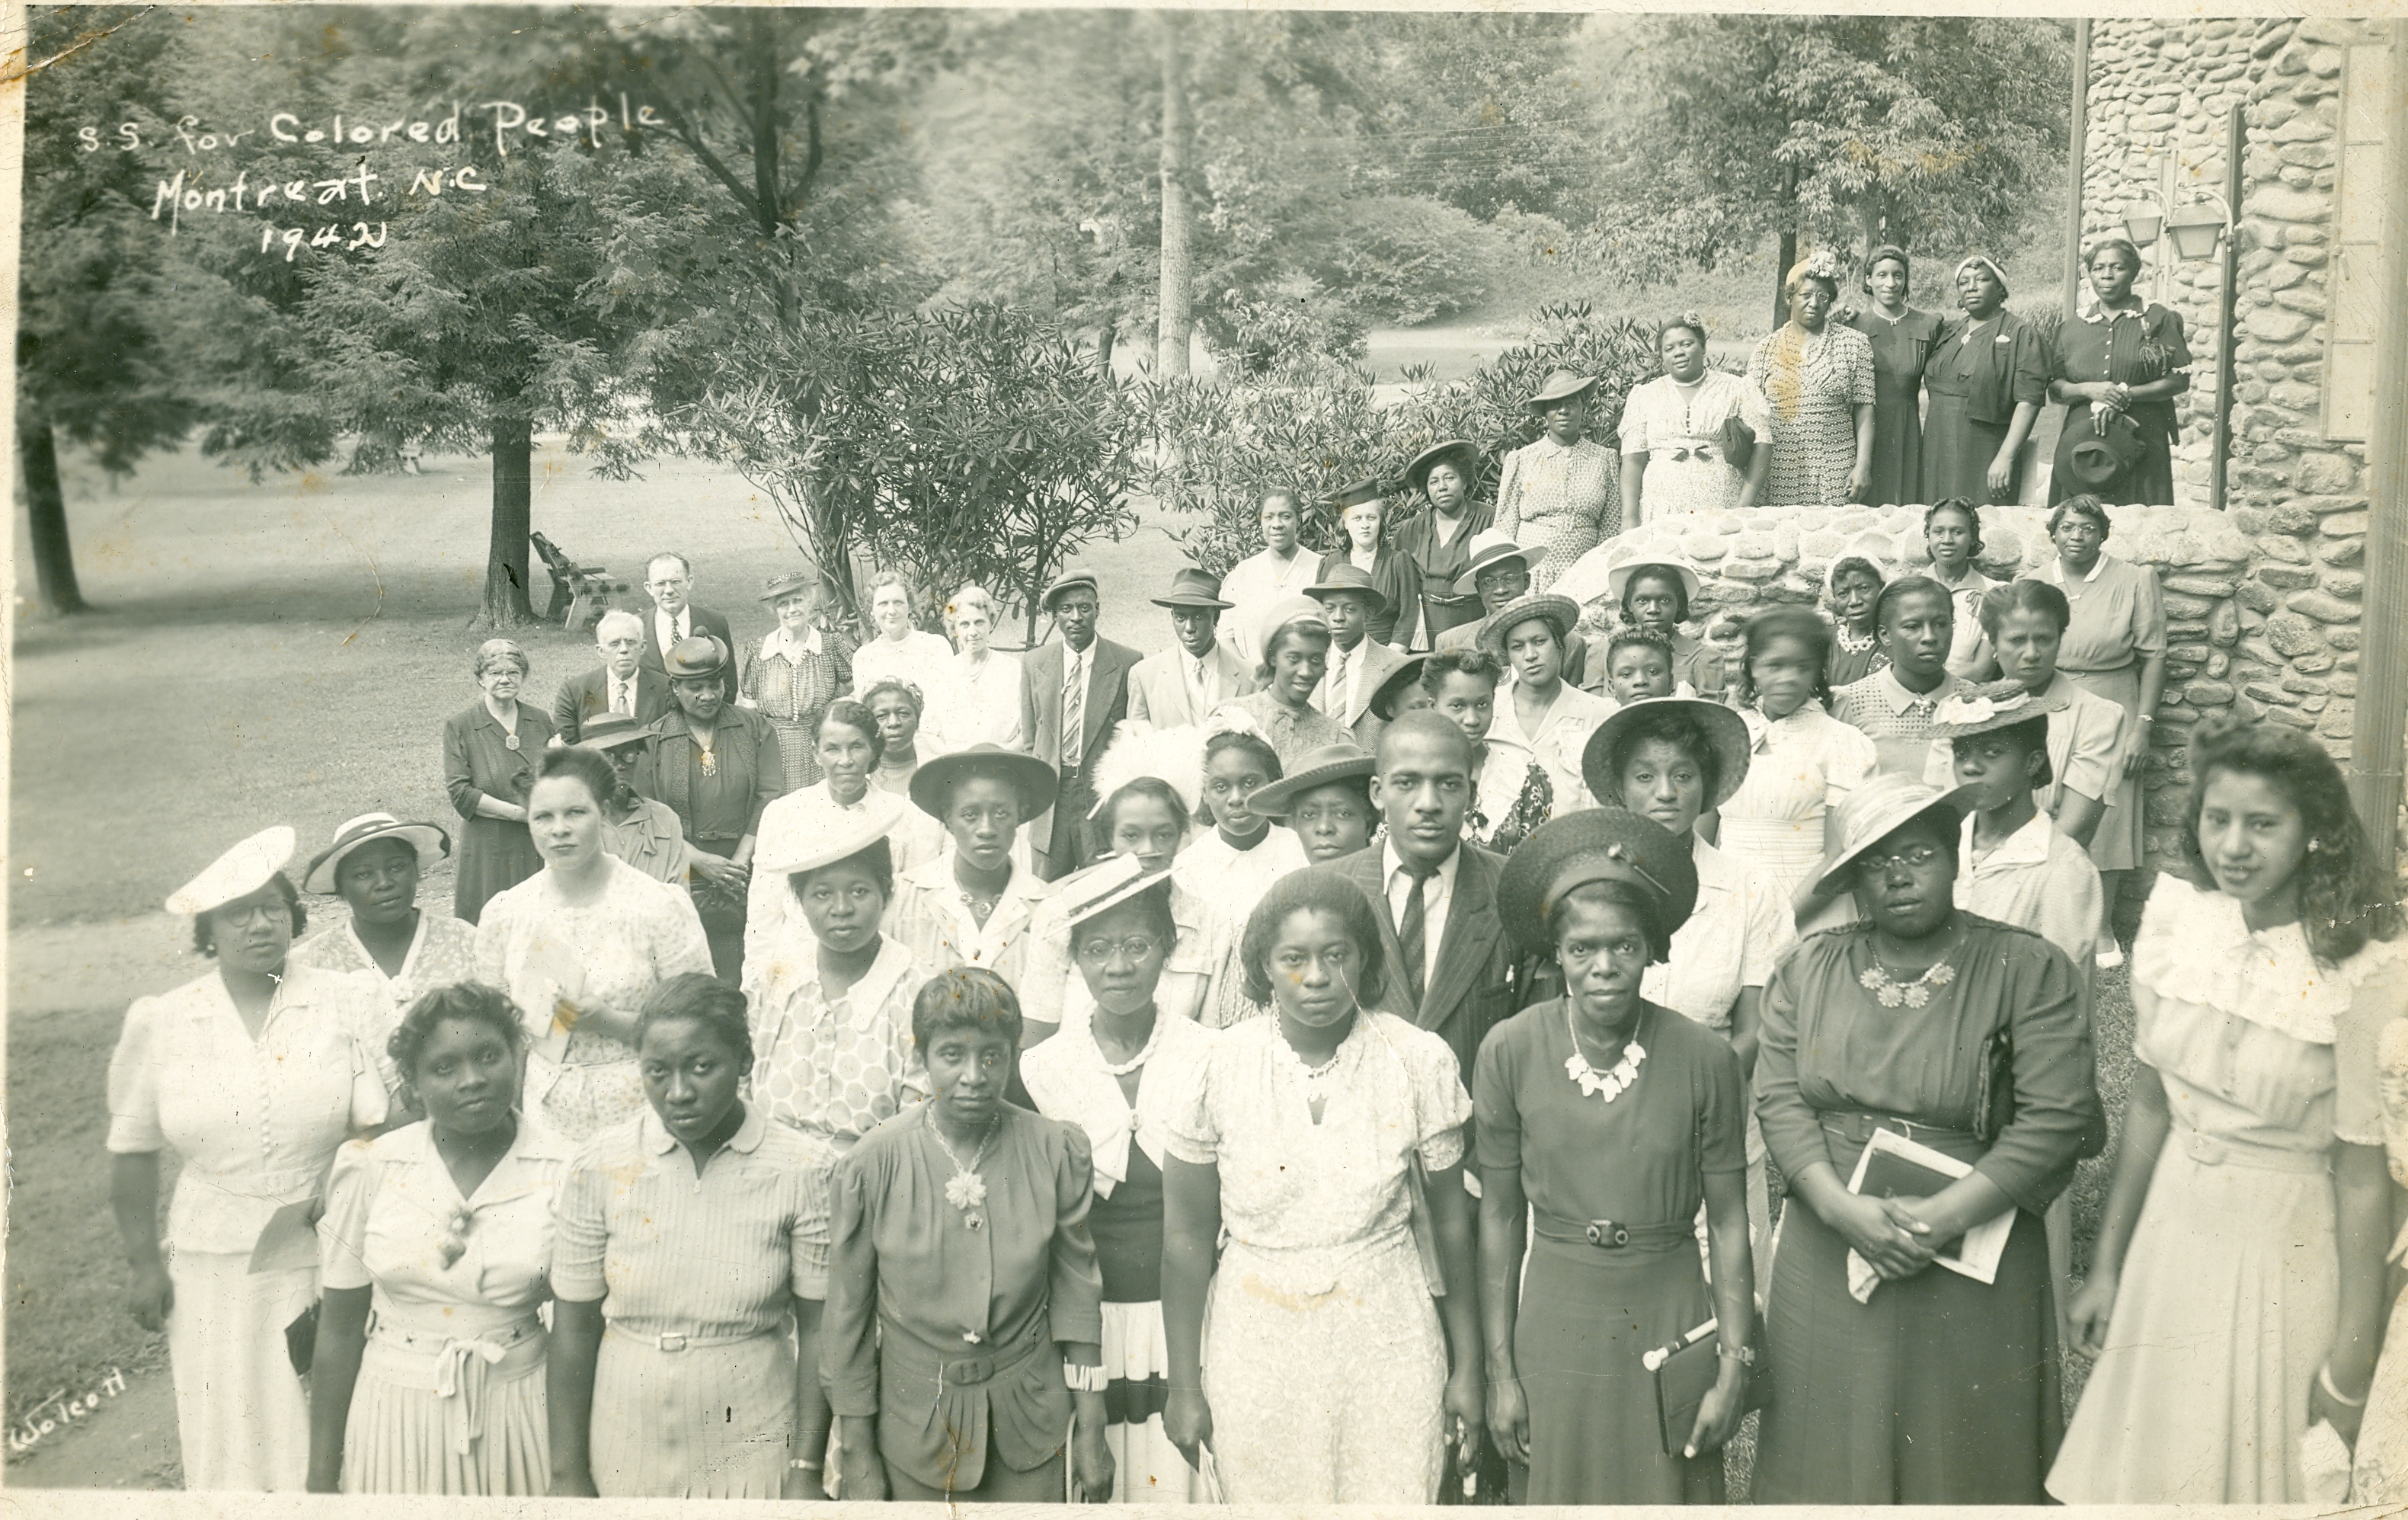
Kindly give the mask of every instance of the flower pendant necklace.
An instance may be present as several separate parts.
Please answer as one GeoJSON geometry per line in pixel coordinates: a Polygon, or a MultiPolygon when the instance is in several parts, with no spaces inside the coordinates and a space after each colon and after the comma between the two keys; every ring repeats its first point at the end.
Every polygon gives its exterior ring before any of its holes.
{"type": "Polygon", "coordinates": [[[1590,1066],[1581,1049],[1580,1037],[1574,1023],[1570,1000],[1568,997],[1565,1001],[1568,1032],[1573,1048],[1565,1064],[1568,1074],[1584,1096],[1599,1097],[1609,1105],[1634,1084],[1641,1066],[1644,1063],[1648,1052],[1637,1041],[1635,1025],[1632,1038],[1627,1041],[1621,1057],[1608,1073],[1599,1074],[1590,1066]]]}
{"type": "Polygon", "coordinates": [[[1950,985],[1956,979],[1956,970],[1944,955],[1911,982],[1901,982],[1875,959],[1858,975],[1858,982],[1885,1008],[1904,1007],[1919,1010],[1928,1005],[1937,990],[1950,985]]]}
{"type": "Polygon", "coordinates": [[[991,1119],[971,1161],[966,1166],[948,1141],[932,1114],[925,1126],[956,1170],[945,1186],[946,1201],[963,1212],[965,1226],[974,1233],[983,1229],[985,1222],[983,1208],[987,1194],[985,1179],[976,1174],[996,1132],[1002,1115],[999,1110],[991,1119]]]}
{"type": "Polygon", "coordinates": [[[705,738],[697,732],[694,737],[699,755],[699,770],[704,777],[715,777],[717,773],[717,764],[714,742],[705,738]]]}

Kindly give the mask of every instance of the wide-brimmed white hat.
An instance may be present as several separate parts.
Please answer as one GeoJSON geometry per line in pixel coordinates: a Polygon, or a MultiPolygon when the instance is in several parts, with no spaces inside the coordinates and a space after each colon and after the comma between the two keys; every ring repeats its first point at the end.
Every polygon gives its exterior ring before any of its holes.
{"type": "Polygon", "coordinates": [[[901,796],[873,786],[857,809],[829,810],[812,814],[808,828],[781,832],[763,842],[752,864],[755,871],[774,875],[789,875],[817,868],[843,860],[891,836],[906,817],[909,805],[901,796]]]}
{"type": "Polygon", "coordinates": [[[1946,831],[1954,839],[1964,815],[1971,810],[1977,788],[1956,787],[1944,793],[1919,781],[1895,773],[1877,773],[1851,791],[1839,808],[1840,845],[1817,875],[1817,887],[1829,883],[1847,871],[1860,855],[1899,828],[1927,812],[1944,813],[1946,831]]]}
{"type": "Polygon", "coordinates": [[[288,825],[274,825],[238,842],[165,900],[169,912],[196,916],[261,889],[290,861],[297,846],[297,833],[288,825]]]}

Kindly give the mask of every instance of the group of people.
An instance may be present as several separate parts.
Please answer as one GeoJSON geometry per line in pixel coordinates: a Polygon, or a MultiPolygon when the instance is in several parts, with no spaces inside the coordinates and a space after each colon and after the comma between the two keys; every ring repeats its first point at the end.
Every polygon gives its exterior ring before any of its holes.
{"type": "MultiPolygon", "coordinates": [[[[376,812],[348,820],[301,869],[289,827],[244,839],[170,897],[213,970],[130,1010],[108,1079],[112,1188],[138,1319],[167,1333],[190,1486],[387,1493],[1113,1501],[1717,1503],[1725,1442],[1759,1409],[1752,1497],[1762,1503],[2300,1502],[2323,1431],[2353,1447],[2360,1503],[2408,1495],[2408,1354],[2386,1357],[2386,1260],[2408,1168],[2408,980],[2398,913],[2332,759],[2286,727],[2203,724],[2191,749],[2181,871],[2157,880],[2130,951],[2137,1065],[2099,1241],[2076,1287],[2065,1193],[2077,1161],[2107,1149],[2091,1016],[2121,873],[2140,865],[2136,778],[2164,668],[2156,577],[2104,552],[2110,514],[2092,495],[2058,502],[2046,569],[2007,583],[1984,577],[1978,492],[1927,509],[1928,575],[1840,557],[1824,610],[1778,606],[1700,639],[1697,571],[1581,537],[1598,471],[1576,375],[1534,399],[1549,435],[1506,462],[1503,498],[1475,509],[1479,452],[1441,443],[1407,471],[1432,509],[1390,539],[1382,481],[1324,502],[1346,545],[1312,555],[1293,494],[1262,499],[1263,551],[1222,578],[1186,566],[1157,595],[1173,640],[1150,656],[1100,637],[1103,587],[1066,574],[1040,597],[1056,637],[1018,656],[991,649],[995,604],[974,586],[949,598],[949,640],[914,625],[914,587],[880,578],[856,639],[800,574],[764,589],[776,628],[742,652],[673,553],[648,566],[652,608],[598,625],[599,664],[536,708],[515,643],[478,650],[479,702],[446,724],[443,762],[460,831],[376,812]],[[422,877],[452,858],[452,913],[420,902],[422,877]],[[2096,1358],[2069,1426],[2060,1356],[2096,1358]],[[306,939],[305,894],[340,901],[339,923],[306,939]],[[182,1164],[163,1230],[157,1199],[165,1151],[182,1164]]],[[[1626,507],[1693,477],[1696,452],[1620,474],[1626,507]]],[[[1904,299],[1904,259],[1875,262],[1876,300],[1904,299]]],[[[1656,452],[1736,430],[1634,431],[1656,452]]],[[[1689,366],[1703,335],[1674,323],[1665,353],[1689,366]]]]}

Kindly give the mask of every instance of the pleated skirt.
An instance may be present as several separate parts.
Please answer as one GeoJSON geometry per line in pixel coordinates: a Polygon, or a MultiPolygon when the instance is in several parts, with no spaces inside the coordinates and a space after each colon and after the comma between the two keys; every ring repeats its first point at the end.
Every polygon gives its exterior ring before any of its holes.
{"type": "Polygon", "coordinates": [[[591,1470],[600,1497],[778,1498],[782,1491],[794,1416],[796,1351],[789,1336],[777,1332],[723,1345],[694,1345],[676,1353],[614,1329],[605,1334],[597,1361],[590,1433],[591,1470]]]}
{"type": "Polygon", "coordinates": [[[1531,1461],[1513,1501],[1531,1504],[1653,1504],[1721,1503],[1726,1496],[1720,1451],[1690,1460],[1662,1452],[1653,1380],[1641,1357],[1714,1316],[1698,1256],[1685,1239],[1649,1248],[1610,1252],[1538,1238],[1528,1255],[1515,1332],[1515,1359],[1529,1412],[1531,1461]]]}
{"type": "Polygon", "coordinates": [[[1168,1391],[1169,1361],[1161,1303],[1104,1302],[1101,1353],[1111,1380],[1105,1399],[1110,1422],[1105,1434],[1116,1464],[1113,1503],[1192,1503],[1203,1498],[1200,1479],[1165,1432],[1162,1416],[1168,1391]]]}
{"type": "Polygon", "coordinates": [[[1767,1318],[1771,1400],[1763,1414],[1751,1497],[1756,1504],[2028,1504],[2043,1502],[2042,1483],[2063,1430],[2056,1322],[2042,1220],[2019,1212],[1993,1284],[1984,1284],[1935,1265],[1906,1280],[1882,1283],[1865,1304],[1847,1292],[1845,1240],[1795,1199],[1783,1217],[1767,1318]]]}
{"type": "Polygon", "coordinates": [[[371,1340],[365,1353],[346,1426],[343,1470],[344,1493],[493,1497],[545,1495],[550,1475],[545,1364],[546,1337],[539,1333],[516,1344],[480,1374],[466,1370],[461,1378],[475,1404],[472,1424],[459,1394],[447,1398],[433,1385],[434,1359],[371,1340]]]}
{"type": "Polygon", "coordinates": [[[307,1390],[290,1359],[284,1329],[314,1303],[319,1277],[314,1269],[250,1274],[248,1253],[205,1253],[173,1250],[167,1263],[176,1300],[166,1325],[185,1487],[194,1490],[300,1492],[306,1487],[309,1437],[307,1390]]]}

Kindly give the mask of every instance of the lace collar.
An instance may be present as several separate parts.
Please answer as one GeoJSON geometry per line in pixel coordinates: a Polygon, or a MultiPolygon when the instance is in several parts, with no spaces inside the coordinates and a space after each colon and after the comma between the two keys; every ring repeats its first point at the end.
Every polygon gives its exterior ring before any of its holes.
{"type": "Polygon", "coordinates": [[[2253,934],[2234,899],[2169,873],[2160,876],[2148,902],[2132,957],[2132,982],[2164,997],[2213,1008],[2310,1043],[2330,1045],[2360,982],[2399,954],[2399,943],[2374,941],[2336,968],[2321,967],[2313,956],[2303,929],[2296,923],[2253,934]]]}

